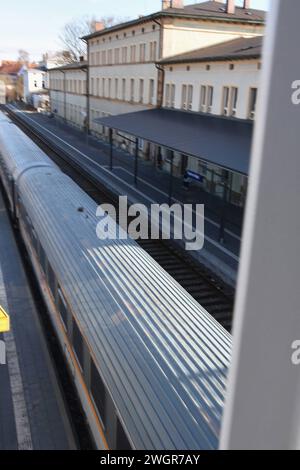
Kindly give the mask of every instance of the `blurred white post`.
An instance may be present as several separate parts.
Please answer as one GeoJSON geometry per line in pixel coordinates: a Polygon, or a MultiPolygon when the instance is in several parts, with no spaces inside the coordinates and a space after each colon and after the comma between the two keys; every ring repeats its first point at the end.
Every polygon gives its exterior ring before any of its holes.
{"type": "Polygon", "coordinates": [[[300,338],[300,103],[300,94],[297,90],[300,78],[300,0],[271,0],[271,10],[268,21],[263,61],[263,73],[252,154],[250,181],[235,311],[233,359],[230,372],[226,404],[221,436],[221,449],[300,449],[300,365],[292,365],[292,343],[300,338]]]}

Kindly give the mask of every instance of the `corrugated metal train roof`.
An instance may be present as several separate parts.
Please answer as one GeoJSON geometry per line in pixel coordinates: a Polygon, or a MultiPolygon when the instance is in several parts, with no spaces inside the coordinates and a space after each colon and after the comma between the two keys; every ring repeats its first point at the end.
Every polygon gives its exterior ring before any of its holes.
{"type": "Polygon", "coordinates": [[[50,172],[43,169],[38,169],[26,173],[20,180],[20,192],[40,240],[78,318],[79,326],[86,340],[94,352],[98,367],[136,448],[149,449],[207,449],[217,447],[227,369],[230,357],[231,337],[208,313],[147,254],[133,241],[100,241],[96,236],[96,204],[66,176],[55,170],[50,172]],[[78,207],[84,207],[84,213],[78,211],[78,207]]]}

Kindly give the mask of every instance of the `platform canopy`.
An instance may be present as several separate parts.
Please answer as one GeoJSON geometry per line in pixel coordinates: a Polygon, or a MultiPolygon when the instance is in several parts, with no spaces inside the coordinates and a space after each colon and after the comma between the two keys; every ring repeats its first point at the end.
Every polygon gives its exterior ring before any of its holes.
{"type": "Polygon", "coordinates": [[[95,119],[95,122],[109,128],[120,131],[180,153],[191,156],[240,174],[248,175],[253,127],[252,122],[209,115],[160,108],[149,110],[95,119]]]}

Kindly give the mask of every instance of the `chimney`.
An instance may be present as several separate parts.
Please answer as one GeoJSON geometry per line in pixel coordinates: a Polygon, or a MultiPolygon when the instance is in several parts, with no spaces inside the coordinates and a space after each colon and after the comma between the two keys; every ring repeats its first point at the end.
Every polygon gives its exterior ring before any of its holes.
{"type": "Polygon", "coordinates": [[[162,0],[162,10],[165,10],[169,8],[182,9],[184,8],[184,4],[183,0],[162,0]]]}
{"type": "Polygon", "coordinates": [[[93,25],[95,32],[100,31],[105,29],[105,25],[103,21],[95,21],[93,25]]]}
{"type": "Polygon", "coordinates": [[[250,6],[251,0],[244,0],[243,7],[244,9],[248,9],[252,8],[250,6]]]}
{"type": "Polygon", "coordinates": [[[235,14],[235,0],[227,0],[227,3],[226,10],[228,14],[235,14]]]}

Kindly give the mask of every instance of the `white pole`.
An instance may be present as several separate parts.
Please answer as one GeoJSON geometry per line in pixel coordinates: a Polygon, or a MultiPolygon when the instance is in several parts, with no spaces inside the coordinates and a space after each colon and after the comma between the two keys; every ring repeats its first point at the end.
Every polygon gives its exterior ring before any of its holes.
{"type": "Polygon", "coordinates": [[[247,206],[235,311],[233,359],[229,376],[227,398],[222,427],[220,448],[225,449],[300,449],[300,365],[292,364],[292,354],[295,364],[300,356],[291,347],[300,337],[300,118],[300,94],[297,90],[300,78],[300,0],[272,0],[266,36],[263,59],[263,73],[254,139],[247,206]]]}

